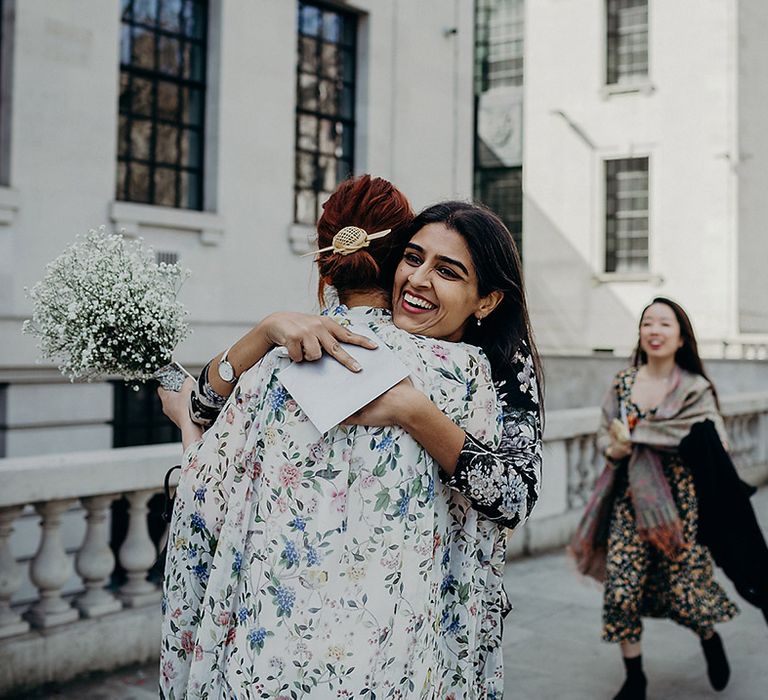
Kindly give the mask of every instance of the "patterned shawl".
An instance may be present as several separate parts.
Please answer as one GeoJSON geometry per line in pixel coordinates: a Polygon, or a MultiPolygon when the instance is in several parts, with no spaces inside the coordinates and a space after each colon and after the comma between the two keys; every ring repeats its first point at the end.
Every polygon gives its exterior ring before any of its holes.
{"type": "MultiPolygon", "coordinates": [[[[726,437],[723,421],[718,411],[711,385],[704,377],[676,367],[670,389],[656,411],[648,414],[635,425],[631,435],[633,450],[627,462],[630,495],[640,536],[667,556],[674,556],[684,544],[682,526],[670,488],[663,473],[660,453],[674,451],[695,424],[711,418],[724,442],[726,437]]],[[[569,546],[569,552],[574,558],[579,571],[602,582],[605,577],[605,562],[608,526],[613,505],[617,464],[609,461],[596,483],[594,491],[569,546]]],[[[602,405],[602,420],[597,441],[598,449],[603,453],[610,443],[609,427],[613,419],[619,417],[620,410],[615,383],[606,395],[602,405]]]]}

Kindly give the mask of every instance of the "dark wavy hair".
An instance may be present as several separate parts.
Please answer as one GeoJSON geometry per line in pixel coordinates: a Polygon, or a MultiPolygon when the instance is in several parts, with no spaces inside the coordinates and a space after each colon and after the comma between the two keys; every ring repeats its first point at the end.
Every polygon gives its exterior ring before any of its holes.
{"type": "Polygon", "coordinates": [[[491,313],[482,320],[481,326],[469,322],[462,341],[481,347],[490,361],[494,380],[512,383],[518,381],[513,368],[513,358],[518,351],[531,356],[540,393],[539,406],[543,417],[544,376],[530,321],[523,280],[521,260],[513,237],[499,217],[489,209],[481,205],[459,201],[446,201],[431,206],[420,212],[404,231],[403,245],[424,226],[438,222],[462,236],[468,248],[477,274],[479,296],[486,296],[494,291],[503,291],[503,299],[491,313]]]}
{"type": "Polygon", "coordinates": [[[347,226],[359,227],[372,234],[390,227],[393,232],[382,238],[371,241],[368,247],[347,255],[342,255],[329,252],[317,254],[317,262],[319,273],[318,300],[322,308],[325,304],[325,290],[327,285],[333,285],[341,300],[350,292],[378,290],[391,295],[391,280],[402,253],[402,247],[398,243],[402,231],[413,219],[414,213],[408,200],[403,193],[387,180],[365,174],[342,181],[323,206],[323,211],[317,224],[318,248],[322,249],[331,245],[334,236],[341,229],[347,226]]]}
{"type": "Polygon", "coordinates": [[[632,358],[633,365],[637,367],[647,363],[647,355],[641,347],[639,333],[645,313],[653,304],[664,304],[672,310],[680,327],[680,334],[683,344],[675,353],[675,364],[691,373],[704,377],[710,384],[719,409],[719,402],[716,390],[712,381],[706,372],[698,351],[698,347],[692,323],[684,309],[677,303],[666,297],[656,297],[642,310],[638,327],[638,339],[632,358]]]}

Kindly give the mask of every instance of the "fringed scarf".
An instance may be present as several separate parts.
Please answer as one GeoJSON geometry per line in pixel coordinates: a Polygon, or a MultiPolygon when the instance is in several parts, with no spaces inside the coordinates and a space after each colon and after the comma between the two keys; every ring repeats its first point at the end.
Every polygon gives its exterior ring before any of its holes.
{"type": "MultiPolygon", "coordinates": [[[[711,418],[724,440],[725,434],[723,422],[718,412],[711,386],[705,378],[676,367],[670,389],[657,410],[638,421],[631,434],[633,449],[627,464],[629,489],[640,537],[668,557],[674,557],[685,544],[682,526],[669,484],[662,470],[661,452],[673,452],[695,423],[711,418]]],[[[579,571],[602,582],[605,578],[605,563],[608,529],[613,506],[617,466],[609,461],[595,484],[594,491],[569,546],[569,552],[574,558],[579,571]]],[[[608,393],[602,405],[602,422],[598,437],[598,448],[603,452],[610,443],[609,428],[611,421],[619,416],[619,398],[615,384],[608,393]]]]}

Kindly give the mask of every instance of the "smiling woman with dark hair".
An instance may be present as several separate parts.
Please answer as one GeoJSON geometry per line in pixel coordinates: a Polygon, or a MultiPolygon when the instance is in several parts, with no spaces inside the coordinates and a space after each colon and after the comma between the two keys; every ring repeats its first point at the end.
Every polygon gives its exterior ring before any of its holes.
{"type": "MultiPolygon", "coordinates": [[[[298,314],[274,314],[210,364],[200,381],[192,406],[199,420],[203,403],[213,425],[186,450],[170,537],[166,574],[161,686],[166,697],[267,696],[316,693],[318,697],[501,697],[503,682],[501,651],[502,620],[510,607],[502,586],[506,530],[527,519],[538,493],[541,453],[540,410],[535,351],[528,327],[518,261],[511,236],[494,214],[473,205],[451,202],[440,222],[413,223],[409,207],[392,207],[403,196],[388,182],[365,176],[343,183],[326,204],[318,228],[320,285],[332,284],[341,302],[320,319],[298,314]],[[294,360],[318,358],[322,349],[351,366],[338,341],[364,342],[347,328],[350,323],[368,330],[397,353],[412,375],[336,428],[320,436],[278,380],[289,359],[272,345],[284,345],[294,360]],[[507,250],[488,270],[478,261],[465,226],[485,233],[491,246],[507,250]],[[362,235],[361,245],[349,249],[338,239],[347,226],[393,232],[385,237],[362,235]],[[500,365],[494,367],[480,348],[459,341],[472,329],[500,365]],[[395,314],[416,333],[398,328],[389,309],[391,279],[395,278],[395,314]],[[503,408],[493,380],[507,380],[503,408]],[[504,261],[512,262],[512,285],[505,281],[504,261]],[[483,323],[504,331],[483,336],[483,323]],[[521,332],[515,349],[510,337],[521,332]]],[[[183,429],[186,442],[196,437],[183,400],[164,394],[166,410],[183,429]]]]}
{"type": "Polygon", "coordinates": [[[723,420],[719,413],[715,389],[705,373],[690,320],[679,304],[659,296],[642,311],[633,365],[617,374],[604,400],[597,444],[608,460],[570,546],[580,570],[604,583],[603,610],[603,641],[619,643],[628,677],[614,700],[643,700],[646,695],[646,678],[641,667],[642,616],[667,618],[693,631],[700,638],[712,687],[720,691],[726,686],[730,672],[722,641],[713,627],[734,617],[738,610],[714,578],[711,553],[698,539],[701,526],[693,471],[681,457],[681,443],[693,434],[692,429],[708,420],[715,438],[727,445],[723,420]]]}

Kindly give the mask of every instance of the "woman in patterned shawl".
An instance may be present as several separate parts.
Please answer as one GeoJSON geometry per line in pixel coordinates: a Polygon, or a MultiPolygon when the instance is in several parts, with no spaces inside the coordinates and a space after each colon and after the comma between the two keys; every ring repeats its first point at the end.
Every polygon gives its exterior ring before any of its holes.
{"type": "MultiPolygon", "coordinates": [[[[273,351],[244,373],[206,436],[187,450],[174,513],[167,564],[161,684],[164,697],[444,697],[501,698],[500,622],[509,608],[502,587],[504,525],[514,525],[526,518],[537,496],[540,464],[540,436],[535,351],[528,329],[517,258],[508,232],[494,215],[476,206],[445,204],[455,217],[448,222],[419,222],[394,276],[394,295],[406,313],[420,316],[415,336],[396,329],[388,310],[386,239],[348,256],[320,254],[321,280],[332,283],[343,303],[315,328],[331,333],[330,349],[346,337],[342,326],[350,321],[368,326],[410,366],[412,376],[352,420],[383,427],[338,427],[320,437],[280,384],[276,374],[289,360],[273,351]],[[494,271],[476,260],[478,245],[461,228],[474,228],[477,237],[491,224],[484,244],[499,248],[498,268],[507,262],[516,278],[510,292],[491,277],[494,271]],[[509,311],[524,315],[516,347],[497,342],[493,327],[510,322],[509,311]],[[494,359],[503,358],[504,369],[493,376],[509,378],[507,406],[500,408],[491,377],[494,359]],[[472,319],[476,343],[483,340],[481,320],[490,326],[486,354],[458,341],[465,335],[472,319]],[[404,433],[409,432],[425,446],[426,451],[404,433]]],[[[365,177],[342,185],[327,204],[317,230],[321,248],[348,221],[373,231],[400,223],[381,215],[381,203],[400,195],[389,183],[365,177]]],[[[299,314],[270,319],[270,337],[292,350],[296,345],[279,330],[280,324],[306,322],[299,314]]],[[[228,354],[238,374],[250,364],[247,339],[228,354]]],[[[197,406],[227,392],[202,375],[197,406]]],[[[304,359],[312,359],[311,337],[298,344],[304,359]]],[[[194,428],[176,413],[188,440],[194,428]]]]}
{"type": "Polygon", "coordinates": [[[604,400],[598,445],[608,461],[570,545],[580,571],[603,582],[603,640],[620,644],[627,678],[614,700],[643,700],[647,694],[641,654],[642,616],[664,617],[688,628],[700,638],[711,686],[720,691],[728,684],[730,670],[721,640],[713,626],[730,619],[739,611],[714,578],[711,552],[699,542],[700,516],[693,472],[681,457],[680,444],[697,424],[710,420],[725,445],[726,437],[715,391],[704,370],[690,320],[679,304],[659,296],[642,311],[633,366],[618,373],[604,400]]]}

